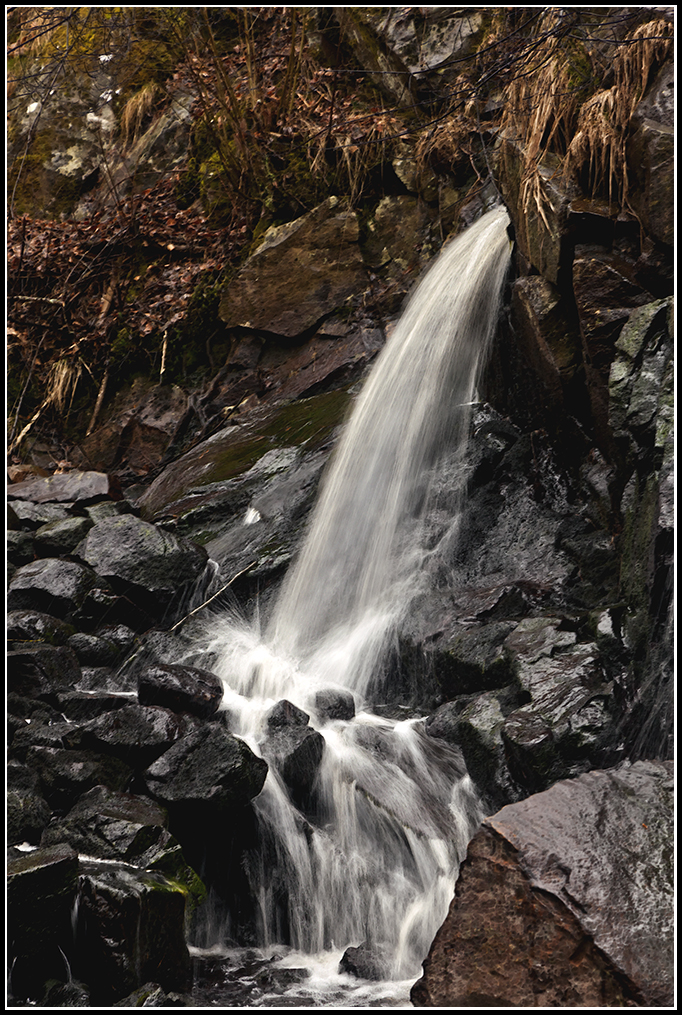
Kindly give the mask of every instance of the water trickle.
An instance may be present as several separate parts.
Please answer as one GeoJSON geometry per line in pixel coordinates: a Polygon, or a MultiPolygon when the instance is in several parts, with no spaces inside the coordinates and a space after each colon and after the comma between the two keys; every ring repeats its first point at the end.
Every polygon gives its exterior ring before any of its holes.
{"type": "Polygon", "coordinates": [[[367,942],[386,979],[415,977],[450,901],[457,865],[480,817],[473,788],[458,754],[425,734],[419,721],[394,722],[372,715],[369,704],[383,654],[424,581],[426,549],[423,524],[434,466],[443,450],[464,452],[478,377],[496,327],[509,260],[508,217],[503,209],[494,209],[445,248],[416,291],[362,391],[329,468],[301,552],[286,577],[265,632],[236,618],[222,617],[212,632],[210,652],[226,687],[225,706],[233,717],[233,731],[259,753],[267,753],[267,712],[282,698],[305,710],[324,738],[324,751],[313,792],[298,806],[272,763],[264,789],[255,802],[263,845],[260,862],[252,865],[251,884],[258,903],[261,945],[284,942],[297,951],[313,955],[367,942]],[[352,719],[332,719],[317,710],[316,693],[334,688],[353,695],[358,712],[352,719]]]}

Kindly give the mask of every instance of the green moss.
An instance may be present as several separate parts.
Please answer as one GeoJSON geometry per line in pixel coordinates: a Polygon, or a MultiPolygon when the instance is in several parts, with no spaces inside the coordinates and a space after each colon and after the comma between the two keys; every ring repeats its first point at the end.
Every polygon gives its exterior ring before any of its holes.
{"type": "Polygon", "coordinates": [[[239,475],[255,464],[268,451],[275,448],[305,446],[311,449],[322,446],[329,438],[334,428],[342,420],[349,398],[348,391],[335,391],[286,405],[256,434],[239,439],[221,448],[217,448],[214,462],[207,466],[202,478],[202,484],[220,481],[239,475]]]}
{"type": "Polygon", "coordinates": [[[10,167],[8,177],[8,193],[14,197],[13,209],[14,215],[33,214],[37,205],[47,208],[53,217],[60,217],[67,214],[72,210],[80,195],[80,180],[76,177],[70,177],[57,173],[49,167],[54,154],[63,148],[56,128],[51,125],[37,132],[29,148],[14,159],[10,167]]]}
{"type": "Polygon", "coordinates": [[[192,911],[205,900],[207,894],[205,885],[197,873],[186,862],[181,846],[172,839],[168,846],[152,861],[150,868],[163,874],[174,890],[179,890],[186,896],[188,911],[192,911]]]}

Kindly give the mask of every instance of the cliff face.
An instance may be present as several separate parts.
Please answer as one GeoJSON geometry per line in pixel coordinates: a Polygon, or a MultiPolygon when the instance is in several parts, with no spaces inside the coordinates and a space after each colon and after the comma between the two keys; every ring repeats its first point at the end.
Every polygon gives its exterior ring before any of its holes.
{"type": "MultiPolygon", "coordinates": [[[[243,605],[276,589],[297,545],[322,470],[357,383],[390,334],[406,294],[446,238],[502,199],[513,223],[514,257],[499,334],[483,379],[468,459],[469,492],[457,544],[434,571],[431,595],[418,603],[385,674],[386,707],[419,709],[429,733],[460,748],[489,813],[570,783],[579,794],[599,769],[672,756],[673,352],[673,179],[672,16],[666,8],[515,9],[335,8],[318,11],[195,9],[50,9],[10,25],[10,448],[12,479],[74,469],[109,473],[157,536],[204,544],[243,605]]],[[[555,974],[564,986],[518,987],[511,1004],[612,1004],[661,992],[609,952],[566,899],[547,899],[517,855],[525,849],[489,819],[462,874],[461,899],[481,898],[480,884],[501,873],[499,935],[506,935],[512,895],[523,893],[538,942],[550,920],[552,961],[538,958],[536,984],[555,974]],[[589,938],[574,979],[574,945],[582,934],[589,938]],[[554,967],[557,948],[566,959],[560,976],[554,967]]],[[[97,562],[70,563],[84,532],[64,546],[34,532],[60,498],[45,494],[40,523],[32,491],[15,484],[11,561],[20,571],[64,555],[62,566],[87,570],[97,562]]],[[[464,983],[444,937],[432,954],[416,1000],[432,1006],[474,1004],[499,993],[464,983]]],[[[61,509],[60,524],[83,525],[78,494],[61,509]]],[[[615,807],[629,775],[598,783],[615,807]]],[[[143,616],[125,624],[160,625],[149,591],[143,616]]],[[[448,932],[469,939],[456,898],[448,932]]],[[[14,597],[35,586],[35,576],[18,574],[14,597]]],[[[94,622],[80,602],[76,611],[84,638],[94,622]]]]}

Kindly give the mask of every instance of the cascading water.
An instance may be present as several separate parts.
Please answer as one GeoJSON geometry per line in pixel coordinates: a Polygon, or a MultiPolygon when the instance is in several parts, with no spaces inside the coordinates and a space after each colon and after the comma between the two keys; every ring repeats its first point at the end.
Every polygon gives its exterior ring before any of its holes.
{"type": "Polygon", "coordinates": [[[505,209],[493,209],[445,248],[418,288],[365,385],[331,463],[301,553],[287,575],[264,634],[235,618],[221,618],[212,631],[209,652],[226,687],[225,706],[234,718],[232,731],[267,756],[267,713],[282,698],[310,713],[312,725],[324,736],[324,753],[312,796],[297,807],[273,764],[261,795],[254,801],[264,847],[261,862],[252,864],[251,878],[260,913],[260,934],[263,947],[281,941],[308,955],[366,942],[386,978],[414,978],[449,905],[457,864],[480,817],[472,787],[458,754],[424,734],[419,721],[391,722],[366,711],[386,647],[424,581],[425,542],[422,531],[430,480],[442,450],[465,447],[477,379],[497,323],[510,250],[505,209]],[[317,693],[329,689],[352,694],[360,711],[351,720],[329,719],[316,707],[317,693]]]}

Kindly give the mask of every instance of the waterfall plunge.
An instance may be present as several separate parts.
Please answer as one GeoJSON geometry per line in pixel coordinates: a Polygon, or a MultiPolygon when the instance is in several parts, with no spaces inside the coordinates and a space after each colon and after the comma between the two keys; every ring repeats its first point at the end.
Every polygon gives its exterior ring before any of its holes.
{"type": "Polygon", "coordinates": [[[429,478],[442,450],[465,449],[478,373],[487,355],[501,306],[502,289],[509,262],[508,215],[495,208],[447,246],[421,282],[364,386],[329,468],[300,555],[286,577],[264,637],[235,619],[222,618],[214,629],[209,650],[226,687],[225,705],[235,717],[234,731],[260,753],[268,708],[283,697],[309,712],[326,741],[312,812],[302,816],[273,767],[255,805],[267,851],[253,867],[252,885],[260,907],[262,945],[284,941],[309,954],[366,942],[382,959],[387,977],[414,977],[447,910],[458,862],[479,819],[475,796],[458,754],[424,734],[418,721],[395,723],[361,711],[352,721],[326,721],[315,714],[315,691],[332,687],[349,689],[363,708],[390,638],[400,625],[424,579],[423,519],[429,500],[429,478]]]}

